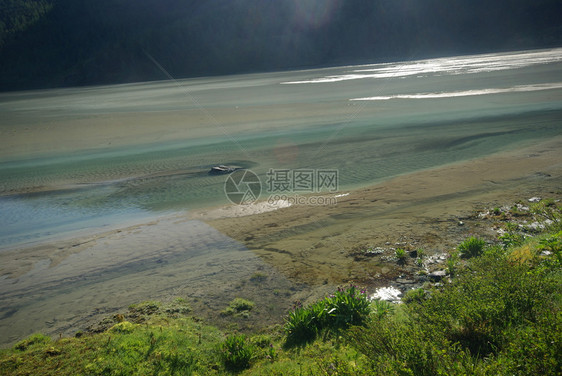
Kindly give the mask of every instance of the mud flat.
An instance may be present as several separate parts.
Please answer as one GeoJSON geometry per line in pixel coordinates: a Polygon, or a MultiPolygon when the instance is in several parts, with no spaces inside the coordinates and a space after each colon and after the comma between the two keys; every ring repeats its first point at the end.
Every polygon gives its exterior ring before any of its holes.
{"type": "Polygon", "coordinates": [[[251,326],[258,317],[271,321],[280,317],[290,303],[288,292],[295,285],[273,269],[240,243],[228,238],[204,223],[179,216],[167,216],[148,223],[111,231],[95,236],[69,240],[1,253],[0,320],[1,345],[5,346],[33,333],[39,331],[55,336],[61,335],[68,336],[97,323],[103,318],[125,309],[128,305],[147,300],[169,301],[177,297],[187,298],[196,315],[205,315],[213,321],[220,320],[219,312],[227,306],[229,301],[238,296],[254,299],[257,306],[256,315],[241,324],[251,326]],[[256,272],[260,277],[260,284],[250,281],[256,272]]]}
{"type": "Polygon", "coordinates": [[[222,233],[245,244],[264,260],[289,278],[312,284],[335,284],[350,280],[374,284],[393,278],[401,273],[400,269],[378,261],[358,262],[349,256],[354,250],[378,247],[423,248],[431,253],[449,251],[462,239],[471,234],[492,231],[463,224],[475,209],[493,205],[500,205],[535,196],[559,198],[562,194],[562,137],[547,142],[478,159],[400,176],[377,185],[349,192],[340,192],[336,205],[320,206],[295,206],[250,216],[210,219],[206,222],[222,233]]]}
{"type": "Polygon", "coordinates": [[[253,317],[238,324],[244,327],[277,322],[295,299],[307,300],[328,292],[336,285],[353,281],[373,288],[387,285],[389,281],[408,276],[409,270],[388,258],[357,257],[358,251],[378,247],[387,251],[395,247],[410,249],[423,248],[430,255],[449,251],[463,238],[475,233],[492,237],[493,231],[469,221],[474,208],[506,204],[536,196],[560,198],[562,194],[562,136],[543,143],[474,160],[400,176],[374,186],[337,193],[337,205],[311,206],[272,206],[262,202],[250,207],[239,206],[201,210],[158,217],[148,223],[113,230],[100,234],[0,252],[0,329],[4,346],[36,331],[52,334],[70,335],[95,323],[103,317],[124,309],[130,304],[149,299],[165,301],[179,296],[188,298],[197,314],[216,322],[222,321],[219,313],[230,299],[238,296],[253,299],[259,308],[253,317]],[[260,276],[260,283],[251,282],[256,273],[260,276]]]}

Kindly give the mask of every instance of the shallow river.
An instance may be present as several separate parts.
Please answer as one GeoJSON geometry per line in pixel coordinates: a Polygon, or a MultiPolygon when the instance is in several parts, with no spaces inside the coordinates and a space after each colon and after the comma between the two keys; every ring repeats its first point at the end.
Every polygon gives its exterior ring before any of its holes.
{"type": "MultiPolygon", "coordinates": [[[[562,49],[552,50],[496,54],[324,69],[108,86],[0,94],[0,128],[2,143],[0,155],[0,249],[57,238],[78,231],[94,231],[168,212],[230,203],[225,194],[225,176],[210,176],[207,172],[214,164],[229,164],[249,168],[258,175],[261,183],[261,200],[273,194],[283,171],[308,173],[312,180],[320,170],[337,171],[337,189],[363,186],[404,173],[482,156],[562,133],[562,49]]],[[[323,188],[317,178],[305,186],[285,185],[285,193],[321,192],[323,188]]]]}

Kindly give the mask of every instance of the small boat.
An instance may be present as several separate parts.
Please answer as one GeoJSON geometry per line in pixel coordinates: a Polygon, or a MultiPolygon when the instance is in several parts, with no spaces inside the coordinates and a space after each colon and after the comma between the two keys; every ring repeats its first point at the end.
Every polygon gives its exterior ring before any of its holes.
{"type": "Polygon", "coordinates": [[[216,165],[218,166],[214,166],[210,169],[209,174],[214,175],[230,174],[231,173],[239,169],[241,169],[241,167],[236,166],[216,165]]]}

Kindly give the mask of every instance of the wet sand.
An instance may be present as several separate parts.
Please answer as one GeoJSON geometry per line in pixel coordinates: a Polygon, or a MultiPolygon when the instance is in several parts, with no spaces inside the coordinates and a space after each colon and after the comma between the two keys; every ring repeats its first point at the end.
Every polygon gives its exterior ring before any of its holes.
{"type": "Polygon", "coordinates": [[[130,304],[149,299],[165,301],[178,296],[187,297],[197,313],[218,324],[223,320],[218,313],[233,297],[240,296],[256,300],[258,308],[250,319],[238,323],[243,327],[252,327],[278,322],[294,299],[308,300],[330,291],[335,285],[355,281],[372,288],[384,285],[407,271],[394,263],[372,259],[358,260],[352,256],[357,249],[398,246],[408,249],[424,248],[428,254],[450,251],[463,238],[474,233],[493,236],[491,229],[477,228],[469,222],[461,227],[458,222],[470,217],[475,208],[507,204],[534,196],[561,198],[562,194],[562,136],[549,141],[482,158],[400,176],[367,188],[338,192],[337,205],[274,207],[261,203],[255,206],[218,208],[158,217],[149,223],[113,230],[100,234],[0,252],[0,319],[1,345],[5,346],[36,331],[42,331],[52,335],[70,335],[95,323],[105,316],[123,310],[130,304]],[[256,284],[250,278],[257,272],[267,275],[266,281],[256,284]]]}
{"type": "Polygon", "coordinates": [[[218,324],[221,319],[219,312],[227,306],[229,301],[238,296],[253,299],[256,303],[255,315],[241,323],[241,327],[254,325],[256,321],[271,322],[278,319],[290,305],[289,291],[295,286],[240,243],[225,236],[202,222],[188,219],[183,216],[174,215],[154,220],[150,223],[112,231],[99,235],[38,246],[31,248],[0,253],[1,274],[0,293],[0,345],[5,346],[33,333],[39,331],[55,336],[71,336],[79,330],[84,330],[110,315],[125,310],[131,304],[147,300],[168,301],[178,297],[187,298],[195,314],[206,317],[218,324]],[[265,274],[266,280],[256,284],[250,280],[255,273],[265,274]]]}
{"type": "Polygon", "coordinates": [[[222,233],[245,244],[264,260],[289,278],[312,284],[337,283],[352,280],[375,284],[381,279],[391,279],[401,272],[396,268],[370,263],[358,263],[349,255],[358,248],[383,247],[397,244],[406,249],[423,248],[430,253],[449,251],[465,237],[484,230],[459,225],[459,221],[468,216],[477,208],[509,204],[517,200],[538,196],[559,198],[562,194],[562,137],[551,141],[483,158],[400,176],[378,185],[350,192],[347,196],[338,198],[337,205],[325,206],[296,206],[271,212],[237,218],[209,219],[208,223],[222,233]]]}

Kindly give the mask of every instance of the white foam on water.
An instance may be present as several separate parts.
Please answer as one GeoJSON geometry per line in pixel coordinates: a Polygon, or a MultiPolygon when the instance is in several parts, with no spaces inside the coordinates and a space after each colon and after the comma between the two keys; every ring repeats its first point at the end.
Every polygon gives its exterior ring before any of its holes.
{"type": "Polygon", "coordinates": [[[358,98],[350,99],[350,101],[382,101],[394,99],[433,99],[448,98],[487,95],[496,94],[540,91],[545,90],[562,89],[562,83],[550,83],[548,84],[522,85],[506,88],[492,88],[476,90],[457,91],[453,92],[429,93],[406,94],[402,94],[386,96],[378,96],[358,98]]]}

